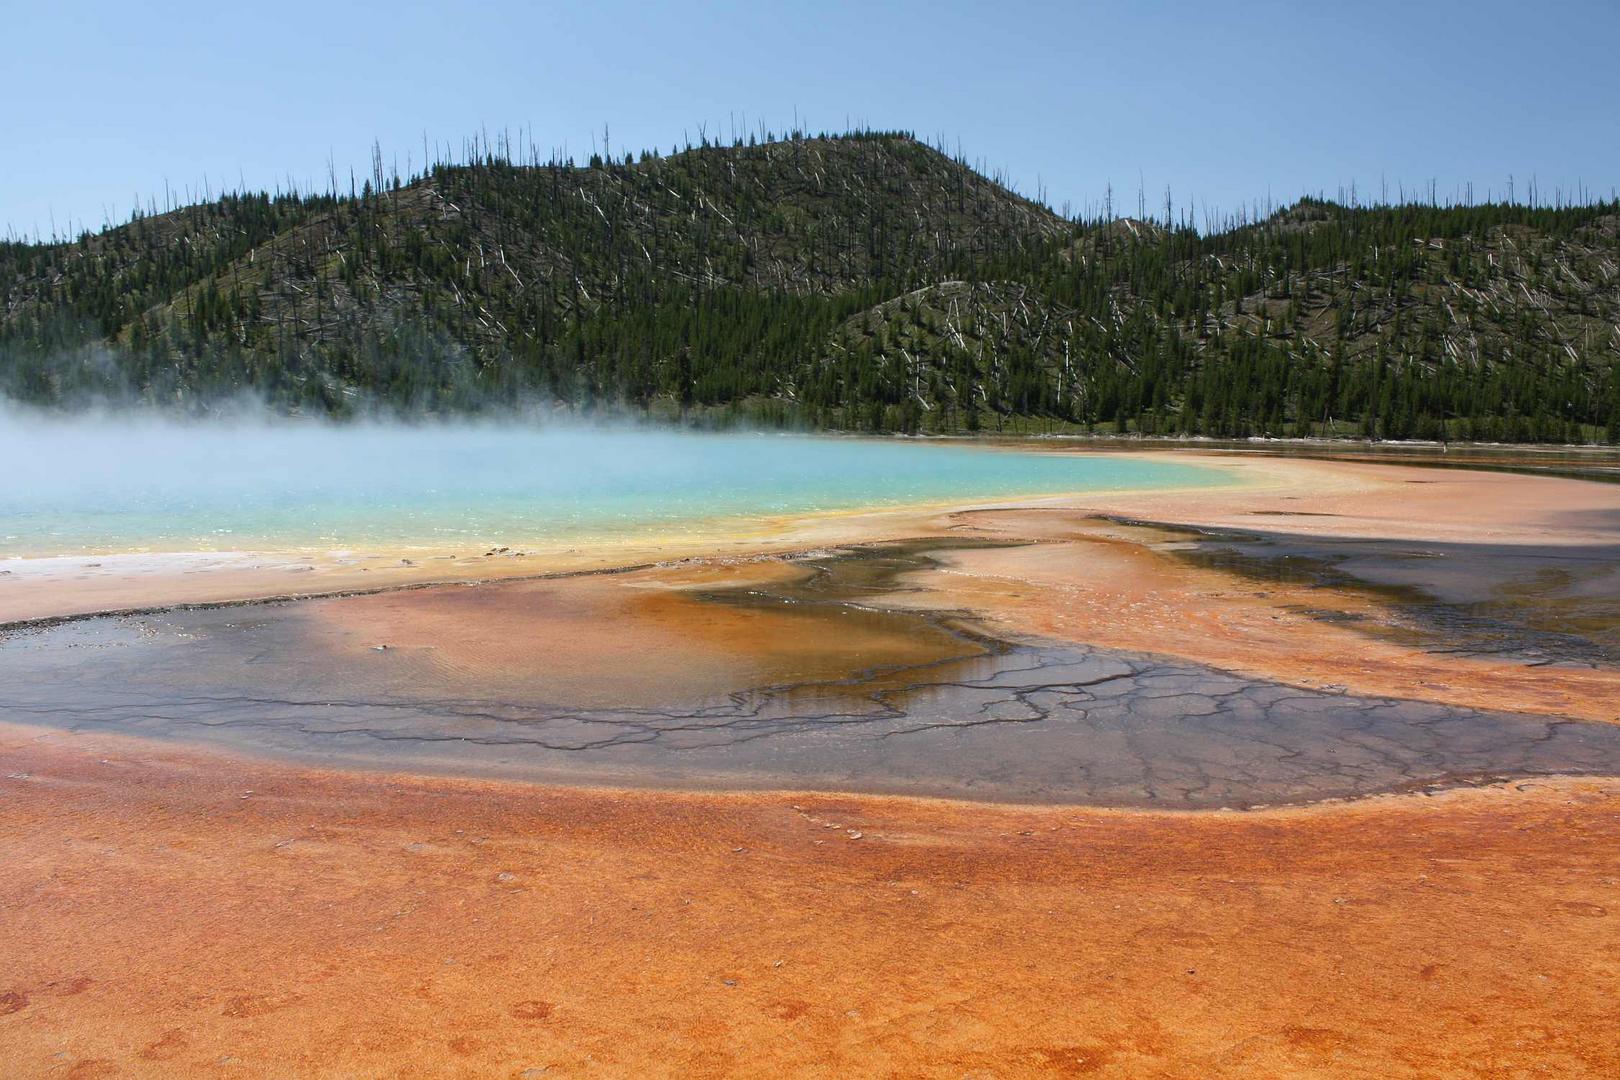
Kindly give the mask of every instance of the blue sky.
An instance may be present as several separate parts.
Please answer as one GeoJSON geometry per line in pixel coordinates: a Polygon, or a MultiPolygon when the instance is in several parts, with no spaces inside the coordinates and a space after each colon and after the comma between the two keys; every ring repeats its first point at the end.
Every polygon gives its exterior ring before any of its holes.
{"type": "Polygon", "coordinates": [[[390,160],[420,164],[422,140],[455,143],[478,129],[532,132],[535,143],[585,156],[606,123],[615,148],[670,144],[747,123],[785,129],[797,114],[814,130],[857,122],[942,138],[1057,206],[1097,207],[1111,182],[1116,209],[1134,211],[1140,186],[1150,207],[1162,204],[1167,184],[1179,206],[1222,208],[1356,186],[1364,198],[1398,187],[1504,193],[1511,174],[1522,198],[1533,175],[1544,195],[1581,183],[1604,194],[1620,183],[1620,0],[1303,3],[730,3],[700,4],[387,3],[287,0],[266,4],[0,0],[5,41],[0,84],[0,229],[29,234],[126,218],[134,201],[172,191],[325,183],[328,165],[365,174],[374,138],[390,160]]]}

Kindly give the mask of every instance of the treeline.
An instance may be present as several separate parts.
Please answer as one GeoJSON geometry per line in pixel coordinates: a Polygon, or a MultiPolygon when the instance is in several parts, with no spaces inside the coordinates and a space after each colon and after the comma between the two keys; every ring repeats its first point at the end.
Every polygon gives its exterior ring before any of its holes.
{"type": "Polygon", "coordinates": [[[485,149],[406,181],[375,172],[344,195],[234,195],[57,244],[0,244],[0,392],[44,408],[129,400],[190,409],[249,392],[284,410],[344,415],[365,409],[455,413],[541,402],[581,411],[626,410],[694,423],[916,432],[1039,431],[1557,441],[1620,440],[1620,205],[1347,206],[1309,199],[1264,218],[1201,231],[1171,219],[1067,221],[904,133],[861,133],[837,137],[752,138],[658,154],[517,164],[485,149]]]}

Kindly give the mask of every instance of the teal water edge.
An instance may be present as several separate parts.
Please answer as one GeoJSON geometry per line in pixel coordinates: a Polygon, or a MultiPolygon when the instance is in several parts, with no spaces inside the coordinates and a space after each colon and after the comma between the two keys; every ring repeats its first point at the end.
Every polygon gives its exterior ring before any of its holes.
{"type": "Polygon", "coordinates": [[[693,531],[718,521],[955,500],[1214,485],[1226,480],[1220,471],[1172,462],[877,440],[497,425],[339,427],[311,424],[178,424],[110,419],[61,422],[0,418],[0,558],[141,551],[204,551],[507,544],[693,531]]]}

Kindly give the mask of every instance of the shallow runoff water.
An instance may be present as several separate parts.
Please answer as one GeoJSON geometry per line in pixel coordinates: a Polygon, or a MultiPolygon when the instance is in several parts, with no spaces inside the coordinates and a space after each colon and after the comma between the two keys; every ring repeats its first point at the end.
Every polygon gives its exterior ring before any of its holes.
{"type": "Polygon", "coordinates": [[[114,417],[60,421],[0,414],[0,558],[127,552],[311,549],[348,549],[379,544],[436,549],[697,531],[730,520],[946,501],[1209,485],[1225,481],[1217,470],[1162,461],[888,440],[494,424],[337,426],[297,422],[177,423],[114,417]]]}

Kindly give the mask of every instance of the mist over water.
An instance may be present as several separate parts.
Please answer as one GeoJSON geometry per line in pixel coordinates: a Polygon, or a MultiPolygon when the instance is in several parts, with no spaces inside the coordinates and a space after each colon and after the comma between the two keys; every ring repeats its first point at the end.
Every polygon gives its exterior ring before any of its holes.
{"type": "Polygon", "coordinates": [[[1214,471],[1172,463],[1004,451],[958,445],[759,434],[698,434],[652,429],[494,423],[337,425],[266,419],[189,422],[116,414],[66,419],[0,412],[0,557],[139,551],[214,551],[268,549],[345,549],[377,544],[437,548],[694,530],[723,519],[945,500],[1212,483],[1214,471]]]}

